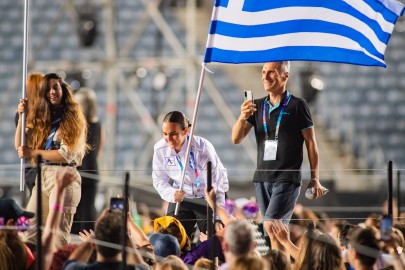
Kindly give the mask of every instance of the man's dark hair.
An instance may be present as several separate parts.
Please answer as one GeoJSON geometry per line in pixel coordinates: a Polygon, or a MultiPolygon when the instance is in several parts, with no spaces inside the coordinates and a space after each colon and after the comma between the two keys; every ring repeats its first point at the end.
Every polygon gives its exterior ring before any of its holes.
{"type": "MultiPolygon", "coordinates": [[[[100,220],[98,222],[95,229],[95,236],[96,240],[118,245],[122,245],[123,241],[122,236],[122,232],[123,226],[122,228],[123,220],[122,213],[115,211],[111,211],[106,213],[104,217],[100,220]]],[[[120,252],[121,252],[120,248],[115,248],[107,247],[101,243],[97,243],[96,246],[97,251],[104,257],[109,258],[116,256],[120,252]]]]}
{"type": "Polygon", "coordinates": [[[356,253],[357,253],[357,257],[361,264],[367,266],[373,266],[376,262],[380,251],[379,244],[376,238],[373,230],[369,228],[365,228],[357,227],[350,231],[348,237],[350,246],[355,249],[356,253]]]}
{"type": "Polygon", "coordinates": [[[339,229],[338,237],[340,245],[347,248],[349,242],[348,237],[349,232],[357,227],[357,225],[352,224],[345,222],[347,223],[339,223],[336,225],[339,229]]]}

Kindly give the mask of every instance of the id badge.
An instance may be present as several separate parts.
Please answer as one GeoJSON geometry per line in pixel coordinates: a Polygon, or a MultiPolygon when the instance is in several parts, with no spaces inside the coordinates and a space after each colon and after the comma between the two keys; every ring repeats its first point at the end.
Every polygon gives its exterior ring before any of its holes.
{"type": "Polygon", "coordinates": [[[263,160],[265,161],[276,160],[277,149],[278,141],[274,140],[266,140],[265,143],[264,156],[263,160]]]}

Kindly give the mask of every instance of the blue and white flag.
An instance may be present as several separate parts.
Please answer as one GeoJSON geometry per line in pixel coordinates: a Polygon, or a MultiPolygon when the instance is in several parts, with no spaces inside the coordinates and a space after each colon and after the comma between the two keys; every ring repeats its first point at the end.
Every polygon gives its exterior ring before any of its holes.
{"type": "Polygon", "coordinates": [[[204,62],[243,63],[258,63],[288,60],[315,61],[346,63],[369,66],[385,66],[384,55],[386,47],[397,20],[404,12],[404,5],[395,0],[216,0],[215,2],[207,44],[204,62]]]}

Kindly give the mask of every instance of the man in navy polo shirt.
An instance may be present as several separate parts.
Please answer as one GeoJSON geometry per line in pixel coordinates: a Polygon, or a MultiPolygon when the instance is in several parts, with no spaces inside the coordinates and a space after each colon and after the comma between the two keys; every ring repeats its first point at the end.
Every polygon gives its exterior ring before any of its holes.
{"type": "Polygon", "coordinates": [[[268,96],[254,100],[245,100],[241,106],[241,113],[232,130],[232,140],[234,144],[239,144],[254,127],[257,145],[257,167],[253,180],[255,185],[257,198],[263,217],[265,230],[270,237],[272,249],[283,249],[272,232],[272,221],[281,220],[286,226],[289,222],[300,191],[301,181],[300,170],[303,158],[303,146],[304,140],[307,149],[311,170],[311,180],[308,184],[308,188],[314,187],[314,199],[322,196],[324,192],[319,180],[318,157],[318,151],[315,139],[315,132],[308,106],[304,100],[294,96],[286,90],[286,84],[289,77],[290,61],[272,62],[263,65],[262,74],[262,81],[268,96]]]}

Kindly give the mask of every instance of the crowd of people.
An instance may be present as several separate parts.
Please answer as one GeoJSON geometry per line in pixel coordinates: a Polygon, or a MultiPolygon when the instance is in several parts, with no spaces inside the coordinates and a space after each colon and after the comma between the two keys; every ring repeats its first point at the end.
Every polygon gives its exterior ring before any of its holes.
{"type": "MultiPolygon", "coordinates": [[[[279,270],[300,269],[333,270],[356,269],[405,269],[404,239],[405,223],[401,220],[395,220],[387,238],[382,239],[380,227],[381,216],[374,214],[360,224],[352,224],[345,220],[328,219],[324,213],[317,213],[298,205],[294,210],[294,222],[286,226],[282,221],[273,221],[271,229],[273,234],[284,247],[284,251],[273,247],[262,254],[257,247],[258,237],[253,224],[257,222],[260,211],[257,206],[257,211],[253,216],[250,208],[254,201],[233,208],[227,207],[232,202],[228,200],[225,206],[216,206],[218,218],[222,221],[216,223],[215,234],[209,238],[195,226],[201,237],[196,241],[189,238],[181,222],[174,217],[165,215],[153,219],[149,217],[149,224],[139,225],[133,217],[138,208],[129,209],[126,222],[127,231],[124,231],[124,213],[120,210],[105,209],[96,219],[94,230],[83,230],[80,234],[81,243],[58,245],[57,239],[62,236],[58,227],[62,216],[60,209],[55,208],[50,211],[43,230],[41,245],[43,254],[41,269],[206,269],[229,269],[234,270],[247,269],[274,269],[279,270]],[[146,233],[149,225],[153,227],[153,231],[146,233]],[[313,217],[309,221],[304,215],[313,217]]],[[[12,199],[0,199],[0,211],[3,215],[4,223],[0,231],[0,269],[36,269],[38,259],[35,246],[29,245],[20,237],[24,230],[35,230],[35,227],[24,226],[21,220],[34,217],[35,213],[23,209],[12,199]]],[[[74,170],[66,166],[56,174],[55,183],[56,195],[50,203],[63,206],[66,191],[75,178],[74,170]]],[[[204,190],[207,202],[211,208],[215,205],[216,195],[215,190],[204,190]]]]}
{"type": "Polygon", "coordinates": [[[97,187],[96,182],[86,172],[97,175],[97,157],[102,147],[103,137],[102,128],[97,117],[94,94],[91,90],[82,89],[75,94],[62,77],[54,73],[47,74],[31,73],[27,82],[27,98],[21,99],[17,108],[16,120],[15,147],[19,157],[26,159],[27,164],[42,163],[40,173],[30,177],[28,183],[33,186],[30,199],[24,211],[13,199],[0,199],[0,269],[95,269],[217,269],[221,270],[290,269],[340,270],[345,269],[405,269],[404,240],[405,224],[389,216],[393,226],[382,232],[379,230],[381,216],[375,216],[361,225],[330,219],[323,213],[315,213],[296,204],[302,184],[300,171],[305,143],[311,168],[311,177],[307,189],[312,190],[311,199],[321,198],[326,191],[319,181],[318,152],[313,121],[306,102],[287,91],[286,86],[290,73],[290,62],[284,61],[263,64],[262,83],[268,95],[262,98],[245,100],[241,105],[240,114],[232,130],[231,138],[234,144],[240,144],[250,131],[254,129],[257,145],[257,167],[253,179],[256,190],[256,200],[241,199],[233,201],[229,199],[229,183],[227,173],[212,143],[205,139],[190,133],[191,123],[182,111],[171,111],[164,118],[162,124],[163,138],[156,143],[153,150],[152,184],[167,206],[164,212],[152,218],[146,204],[132,209],[127,197],[122,207],[104,209],[97,218],[94,203],[97,187]],[[82,243],[71,243],[71,233],[79,234],[82,243]],[[212,164],[211,183],[207,182],[207,162],[212,164]],[[211,208],[215,215],[207,217],[207,206],[211,208]],[[209,233],[209,224],[213,224],[215,230],[209,233]],[[38,201],[42,206],[39,210],[38,201]]]}

